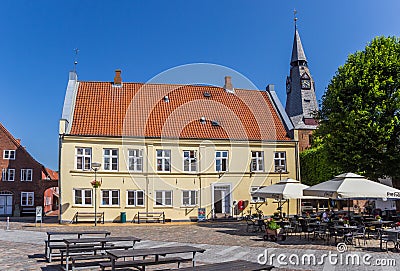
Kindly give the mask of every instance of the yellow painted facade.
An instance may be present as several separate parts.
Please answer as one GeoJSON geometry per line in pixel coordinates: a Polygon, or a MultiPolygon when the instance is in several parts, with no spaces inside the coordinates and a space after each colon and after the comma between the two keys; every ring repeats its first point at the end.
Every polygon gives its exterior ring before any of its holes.
{"type": "MultiPolygon", "coordinates": [[[[250,193],[255,187],[266,186],[277,182],[281,179],[288,178],[296,179],[298,175],[297,143],[293,141],[264,142],[258,141],[204,140],[167,139],[155,138],[149,139],[110,137],[100,137],[61,135],[60,144],[60,203],[61,207],[60,222],[71,222],[77,212],[94,212],[94,189],[89,183],[95,179],[95,171],[77,169],[77,148],[90,148],[90,163],[97,162],[101,163],[101,167],[96,173],[96,179],[102,182],[101,188],[97,188],[97,212],[105,212],[105,221],[120,221],[120,212],[126,212],[127,221],[132,221],[139,212],[165,212],[166,218],[175,221],[185,221],[197,216],[197,208],[201,207],[206,208],[207,218],[226,216],[240,216],[255,212],[255,208],[259,207],[265,215],[271,215],[276,211],[277,205],[272,199],[268,199],[266,204],[254,204],[250,193]],[[142,171],[136,172],[128,170],[128,153],[130,149],[141,150],[143,156],[142,171]],[[104,149],[118,149],[118,170],[104,170],[104,149]],[[157,171],[157,150],[170,150],[170,171],[166,172],[157,171]],[[196,172],[184,172],[184,158],[183,151],[195,151],[196,157],[196,172]],[[226,172],[216,170],[216,151],[228,151],[228,165],[226,172]],[[128,205],[128,191],[140,190],[144,192],[144,203],[139,206],[128,205]],[[251,172],[252,152],[261,151],[263,155],[263,171],[251,172]],[[276,169],[274,163],[274,152],[285,152],[286,171],[279,173],[276,169]],[[164,206],[156,205],[155,197],[158,190],[158,196],[164,191],[171,191],[172,198],[171,203],[164,206]],[[183,191],[197,191],[197,198],[188,205],[184,204],[183,191]],[[87,201],[87,205],[79,204],[81,199],[76,194],[76,190],[85,190],[93,192],[87,192],[91,199],[87,201]],[[237,212],[237,204],[240,200],[250,202],[242,213],[237,212]],[[110,190],[114,191],[114,198],[111,191],[106,201],[104,194],[110,190]],[[103,205],[107,200],[114,201],[115,205],[103,205]]],[[[295,214],[298,209],[296,202],[290,202],[290,214],[295,214]]],[[[287,213],[287,204],[283,207],[283,212],[287,213]]],[[[60,127],[64,125],[62,119],[60,127]]],[[[169,197],[163,198],[168,201],[169,197]]]]}

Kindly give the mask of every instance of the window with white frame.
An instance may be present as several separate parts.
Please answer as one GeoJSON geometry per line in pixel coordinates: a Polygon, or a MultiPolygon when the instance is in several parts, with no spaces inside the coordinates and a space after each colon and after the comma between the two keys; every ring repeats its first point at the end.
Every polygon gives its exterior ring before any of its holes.
{"type": "Polygon", "coordinates": [[[192,190],[186,190],[182,191],[182,205],[185,206],[194,206],[198,204],[198,191],[192,190]]]}
{"type": "Polygon", "coordinates": [[[75,189],[73,190],[74,194],[74,205],[92,206],[92,189],[75,189]]]}
{"type": "Polygon", "coordinates": [[[223,172],[228,170],[228,151],[217,151],[215,152],[216,158],[216,171],[219,172],[223,172]]]}
{"type": "Polygon", "coordinates": [[[15,160],[15,150],[4,150],[3,153],[3,159],[11,160],[15,160]]]}
{"type": "Polygon", "coordinates": [[[196,154],[197,156],[197,152],[193,150],[189,151],[183,151],[184,167],[184,171],[189,172],[196,172],[197,170],[197,159],[196,154]]]}
{"type": "Polygon", "coordinates": [[[172,191],[155,191],[156,199],[155,205],[158,206],[172,206],[172,191]]]}
{"type": "Polygon", "coordinates": [[[263,151],[252,151],[251,164],[251,170],[252,172],[263,171],[264,169],[264,155],[263,151]]]}
{"type": "Polygon", "coordinates": [[[104,149],[104,170],[117,171],[118,169],[118,149],[104,149]]]}
{"type": "MultiPolygon", "coordinates": [[[[263,197],[258,197],[252,196],[252,202],[265,202],[265,198],[263,197]]],[[[260,187],[253,187],[255,186],[251,187],[251,192],[254,192],[261,188],[262,188],[262,186],[260,187]]]]}
{"type": "Polygon", "coordinates": [[[3,169],[2,172],[2,181],[14,181],[15,179],[15,169],[3,169]]]}
{"type": "Polygon", "coordinates": [[[274,155],[274,160],[275,172],[286,172],[286,152],[275,152],[274,155]]]}
{"type": "Polygon", "coordinates": [[[83,148],[80,147],[76,148],[76,169],[81,170],[90,170],[91,168],[91,159],[92,149],[90,148],[83,148]]]}
{"type": "Polygon", "coordinates": [[[128,190],[127,193],[127,206],[144,206],[144,191],[142,190],[128,190]]]}
{"type": "Polygon", "coordinates": [[[157,150],[157,171],[162,171],[169,172],[170,170],[171,155],[171,151],[169,150],[157,150]]]}
{"type": "Polygon", "coordinates": [[[143,151],[139,149],[129,149],[128,152],[128,167],[130,171],[141,172],[142,172],[143,168],[143,151]]]}
{"type": "Polygon", "coordinates": [[[21,169],[20,176],[20,180],[23,181],[32,181],[33,169],[21,169]]]}
{"type": "Polygon", "coordinates": [[[21,192],[21,206],[34,206],[34,192],[21,192]]]}
{"type": "Polygon", "coordinates": [[[104,206],[119,206],[119,190],[102,190],[101,197],[101,205],[104,206]]]}

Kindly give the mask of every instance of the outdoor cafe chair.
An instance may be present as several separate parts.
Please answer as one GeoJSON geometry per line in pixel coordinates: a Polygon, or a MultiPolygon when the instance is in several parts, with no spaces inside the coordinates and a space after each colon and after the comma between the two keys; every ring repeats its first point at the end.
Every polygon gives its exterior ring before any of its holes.
{"type": "Polygon", "coordinates": [[[301,227],[300,238],[301,239],[303,234],[305,235],[303,236],[309,240],[310,239],[310,235],[314,232],[314,228],[310,226],[307,220],[303,219],[301,219],[300,222],[301,227]]]}
{"type": "Polygon", "coordinates": [[[399,250],[400,241],[399,238],[399,233],[396,231],[386,231],[388,232],[383,232],[382,235],[381,240],[382,244],[385,244],[386,250],[388,253],[388,243],[392,243],[395,250],[399,250]]]}

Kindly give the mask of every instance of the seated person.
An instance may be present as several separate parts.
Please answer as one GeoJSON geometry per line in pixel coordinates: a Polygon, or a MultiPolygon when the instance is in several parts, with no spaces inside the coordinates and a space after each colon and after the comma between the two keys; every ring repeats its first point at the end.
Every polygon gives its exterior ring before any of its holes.
{"type": "Polygon", "coordinates": [[[325,222],[329,222],[330,218],[329,217],[328,211],[325,210],[322,215],[322,221],[325,222]]]}

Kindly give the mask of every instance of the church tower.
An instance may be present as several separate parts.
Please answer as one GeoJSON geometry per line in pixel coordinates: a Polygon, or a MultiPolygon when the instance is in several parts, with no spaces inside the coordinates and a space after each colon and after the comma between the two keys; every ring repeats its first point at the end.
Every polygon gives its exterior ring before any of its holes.
{"type": "Polygon", "coordinates": [[[302,151],[310,147],[312,139],[312,133],[317,127],[317,123],[314,118],[315,111],[318,111],[318,105],[315,93],[315,84],[308,67],[308,62],[305,54],[297,27],[297,18],[295,18],[295,29],[293,46],[290,67],[290,74],[286,80],[286,89],[287,95],[285,111],[290,118],[294,126],[294,138],[299,141],[299,150],[302,151]]]}

